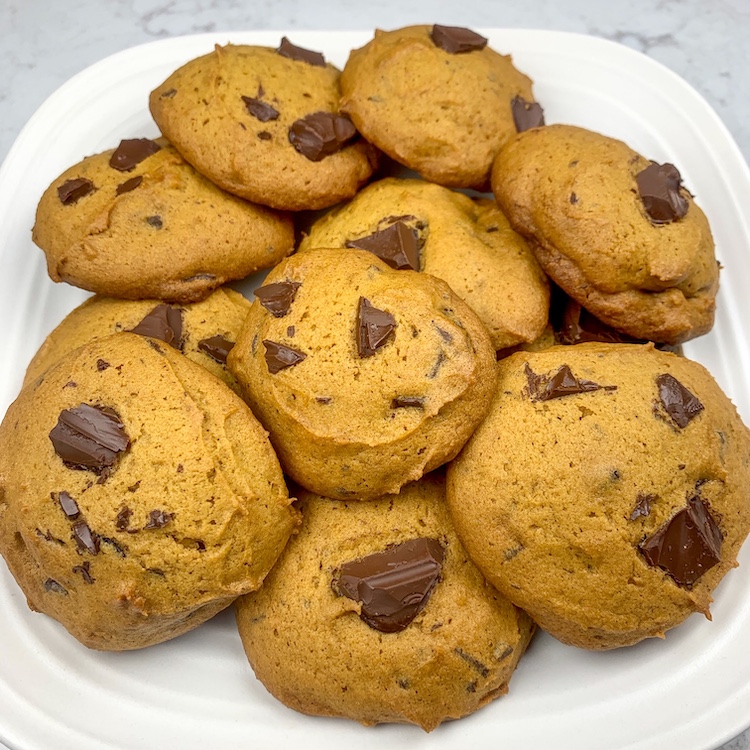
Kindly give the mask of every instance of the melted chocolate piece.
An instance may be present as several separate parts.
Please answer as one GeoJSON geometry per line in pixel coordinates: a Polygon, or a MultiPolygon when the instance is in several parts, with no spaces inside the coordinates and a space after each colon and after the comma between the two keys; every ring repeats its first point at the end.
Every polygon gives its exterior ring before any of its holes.
{"type": "Polygon", "coordinates": [[[261,131],[257,133],[257,135],[258,139],[267,141],[272,139],[272,135],[270,132],[266,131],[261,131]]]}
{"type": "Polygon", "coordinates": [[[109,368],[111,364],[102,359],[98,359],[96,363],[96,368],[98,372],[102,372],[109,368]]]}
{"type": "Polygon", "coordinates": [[[293,60],[305,62],[315,66],[326,67],[325,59],[323,54],[296,46],[289,41],[287,37],[283,36],[279,48],[276,50],[278,54],[293,60]]]}
{"type": "Polygon", "coordinates": [[[76,542],[79,549],[83,551],[87,551],[94,556],[99,553],[100,547],[99,538],[97,534],[91,530],[86,522],[81,520],[76,522],[72,527],[73,537],[76,542]]]}
{"type": "Polygon", "coordinates": [[[431,35],[432,40],[436,46],[451,54],[460,54],[482,49],[487,45],[488,39],[469,29],[461,27],[452,27],[435,24],[432,28],[431,35]]]}
{"type": "Polygon", "coordinates": [[[651,536],[638,545],[638,549],[650,565],[661,568],[680,586],[689,588],[708,570],[721,561],[722,533],[707,507],[699,497],[695,496],[688,500],[687,507],[681,510],[651,536]]]}
{"type": "Polygon", "coordinates": [[[162,218],[158,215],[154,215],[148,216],[145,220],[147,224],[156,229],[161,229],[163,226],[163,222],[162,218]]]}
{"type": "Polygon", "coordinates": [[[290,127],[288,137],[290,142],[298,152],[311,161],[316,162],[339,151],[347,145],[357,134],[356,128],[348,117],[322,111],[313,113],[297,120],[290,127]]]}
{"type": "Polygon", "coordinates": [[[143,138],[145,139],[130,139],[122,140],[119,145],[110,158],[109,165],[112,168],[124,172],[130,171],[148,157],[161,150],[161,146],[152,140],[143,138]]]}
{"type": "Polygon", "coordinates": [[[298,364],[304,360],[307,355],[297,350],[279,343],[268,340],[262,340],[265,347],[265,358],[269,373],[275,374],[287,368],[298,364]]]}
{"type": "Polygon", "coordinates": [[[226,364],[226,360],[229,353],[234,346],[236,344],[219,335],[211,337],[200,340],[198,344],[198,349],[206,354],[220,364],[226,364]]]}
{"type": "Polygon", "coordinates": [[[67,492],[63,491],[58,493],[57,498],[60,506],[68,519],[75,520],[80,514],[80,510],[75,501],[67,492]]]}
{"type": "Polygon", "coordinates": [[[118,414],[112,408],[88,405],[84,403],[72,409],[62,411],[55,426],[48,435],[57,454],[69,468],[89,470],[99,473],[113,466],[119,453],[129,449],[130,441],[118,414]]]}
{"type": "Polygon", "coordinates": [[[279,116],[279,112],[271,105],[258,99],[245,96],[241,96],[243,101],[249,114],[262,122],[266,122],[276,120],[279,116]]]}
{"type": "Polygon", "coordinates": [[[129,528],[130,521],[132,514],[132,510],[125,505],[118,513],[116,517],[115,524],[116,529],[120,531],[125,531],[129,528]]]}
{"type": "Polygon", "coordinates": [[[685,216],[689,207],[688,200],[680,193],[681,179],[680,173],[674,165],[668,163],[661,165],[652,161],[651,165],[636,175],[636,180],[640,197],[647,213],[654,224],[663,224],[678,220],[685,216]]]}
{"type": "Polygon", "coordinates": [[[157,529],[166,526],[172,519],[172,514],[159,509],[149,511],[149,517],[147,522],[143,528],[144,530],[157,529]]]}
{"type": "Polygon", "coordinates": [[[671,374],[665,373],[656,378],[660,400],[667,413],[680,428],[685,428],[691,420],[695,418],[704,408],[703,404],[671,374]]]}
{"type": "Polygon", "coordinates": [[[425,399],[423,397],[411,396],[398,396],[391,401],[391,409],[402,408],[407,408],[412,407],[422,409],[424,408],[425,399]]]}
{"type": "Polygon", "coordinates": [[[576,377],[567,364],[563,364],[555,373],[550,376],[538,375],[533,372],[527,362],[525,368],[528,385],[529,394],[534,400],[545,401],[602,389],[609,390],[615,390],[617,386],[603,386],[592,381],[576,377]]]}
{"type": "Polygon", "coordinates": [[[44,583],[44,588],[48,591],[64,595],[68,595],[68,591],[59,583],[55,579],[48,578],[44,583]]]}
{"type": "Polygon", "coordinates": [[[357,347],[360,358],[365,358],[373,355],[394,336],[396,325],[396,320],[390,313],[373,307],[367,299],[360,297],[357,315],[357,347]]]}
{"type": "Polygon", "coordinates": [[[431,538],[416,538],[391,547],[384,551],[342,564],[331,586],[335,592],[361,603],[361,619],[372,628],[385,633],[399,632],[407,627],[425,606],[440,576],[444,557],[444,549],[438,540],[431,538]]]}
{"type": "Polygon", "coordinates": [[[90,573],[90,561],[86,561],[81,565],[72,567],[72,572],[81,574],[85,583],[89,584],[93,584],[95,580],[90,573]]]}
{"type": "Polygon", "coordinates": [[[81,198],[89,194],[95,190],[94,183],[85,178],[77,178],[68,180],[58,187],[57,191],[60,202],[64,205],[70,205],[74,204],[81,198]]]}
{"type": "Polygon", "coordinates": [[[398,270],[420,270],[419,237],[418,232],[400,221],[398,221],[386,228],[364,237],[358,239],[345,241],[346,247],[362,249],[371,252],[392,267],[398,270]]]}
{"type": "Polygon", "coordinates": [[[273,316],[278,318],[283,317],[288,313],[292,303],[294,301],[298,288],[302,285],[298,282],[285,281],[269,284],[261,287],[253,291],[256,297],[264,308],[271,312],[273,316]]]}
{"type": "Polygon", "coordinates": [[[134,177],[117,186],[116,190],[116,194],[118,196],[131,191],[135,189],[142,183],[143,177],[139,175],[139,176],[134,177]]]}
{"type": "Polygon", "coordinates": [[[544,126],[544,113],[541,105],[535,102],[529,102],[520,96],[515,96],[511,101],[511,109],[514,122],[517,132],[523,132],[532,128],[544,126]]]}
{"type": "Polygon", "coordinates": [[[647,517],[650,513],[651,505],[657,498],[657,496],[653,494],[649,494],[639,493],[637,496],[636,504],[629,518],[631,521],[635,521],[639,517],[647,517]]]}
{"type": "Polygon", "coordinates": [[[170,345],[177,350],[182,350],[183,344],[182,338],[183,332],[183,309],[160,303],[139,322],[130,332],[140,335],[160,340],[170,345]]]}

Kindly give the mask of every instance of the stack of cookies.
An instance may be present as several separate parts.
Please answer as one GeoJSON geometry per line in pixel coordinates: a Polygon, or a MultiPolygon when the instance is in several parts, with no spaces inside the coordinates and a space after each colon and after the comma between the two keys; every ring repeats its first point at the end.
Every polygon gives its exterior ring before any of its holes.
{"type": "Polygon", "coordinates": [[[444,721],[470,714],[504,692],[537,627],[581,649],[612,649],[664,634],[696,611],[708,616],[712,592],[731,567],[750,528],[750,432],[705,368],[679,354],[680,345],[712,328],[719,273],[709,223],[672,164],[657,164],[608,136],[565,124],[546,124],[529,78],[470,29],[432,25],[377,32],[339,71],[320,54],[282,39],[277,49],[228,45],[187,63],[150,93],[150,110],[163,138],[132,137],[69,168],[41,196],[32,237],[46,255],[50,277],[94,292],[51,333],[29,366],[23,388],[0,427],[0,550],[33,609],[55,618],[89,648],[139,649],[183,634],[234,603],[241,640],[257,678],[286,705],[309,714],[348,717],[364,724],[407,721],[430,731],[444,721]],[[251,301],[225,285],[264,270],[251,301]]]}

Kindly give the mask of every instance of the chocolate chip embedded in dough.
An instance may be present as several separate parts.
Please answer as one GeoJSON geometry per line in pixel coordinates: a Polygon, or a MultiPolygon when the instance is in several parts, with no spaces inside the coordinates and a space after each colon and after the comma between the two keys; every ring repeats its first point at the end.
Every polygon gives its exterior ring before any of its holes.
{"type": "Polygon", "coordinates": [[[723,536],[721,531],[705,503],[697,495],[688,500],[687,507],[681,510],[652,535],[638,545],[639,550],[650,566],[662,568],[680,587],[689,588],[708,570],[720,562],[723,536]]]}
{"type": "Polygon", "coordinates": [[[134,177],[117,186],[116,191],[116,195],[121,195],[131,191],[139,187],[143,180],[143,177],[139,175],[139,176],[134,177]]]}
{"type": "Polygon", "coordinates": [[[667,163],[662,165],[653,162],[635,177],[640,197],[647,214],[654,224],[663,224],[678,220],[685,216],[689,207],[688,201],[681,193],[681,175],[674,165],[667,163]]]}
{"type": "Polygon", "coordinates": [[[68,519],[73,520],[79,517],[80,513],[80,510],[75,500],[65,491],[62,491],[57,494],[58,503],[68,519]]]}
{"type": "Polygon", "coordinates": [[[268,370],[270,374],[276,374],[283,370],[298,364],[304,360],[307,355],[302,352],[270,340],[262,340],[265,347],[265,358],[268,370]]]}
{"type": "Polygon", "coordinates": [[[293,60],[305,62],[315,66],[326,67],[325,56],[321,53],[305,49],[297,46],[291,43],[286,36],[283,36],[279,48],[276,50],[278,54],[293,60]]]}
{"type": "Polygon", "coordinates": [[[130,332],[140,335],[161,340],[178,350],[182,350],[183,344],[183,309],[165,304],[159,304],[144,317],[130,332]]]}
{"type": "Polygon", "coordinates": [[[639,517],[645,517],[649,515],[651,510],[651,505],[657,498],[655,494],[638,493],[635,506],[629,517],[631,521],[635,521],[639,517]]]}
{"type": "Polygon", "coordinates": [[[528,392],[532,400],[543,401],[599,390],[616,390],[617,386],[611,385],[601,385],[592,381],[574,376],[568,364],[563,364],[553,375],[540,375],[533,372],[527,362],[525,368],[528,386],[528,392]]]}
{"type": "Polygon", "coordinates": [[[90,470],[99,473],[113,466],[119,454],[129,448],[130,441],[119,415],[110,407],[94,406],[83,403],[76,407],[61,412],[56,425],[48,435],[57,454],[69,468],[90,470]]]}
{"type": "Polygon", "coordinates": [[[278,318],[283,317],[288,313],[295,298],[298,288],[302,285],[298,282],[285,281],[268,284],[253,291],[255,296],[263,307],[269,311],[273,316],[278,318]]]}
{"type": "Polygon", "coordinates": [[[241,96],[248,113],[261,122],[266,122],[278,119],[280,113],[273,106],[259,99],[245,96],[241,96]]]}
{"type": "Polygon", "coordinates": [[[153,215],[152,216],[148,216],[145,220],[148,225],[156,229],[161,229],[163,226],[163,221],[160,215],[153,215]]]}
{"type": "Polygon", "coordinates": [[[125,506],[118,511],[115,521],[115,526],[117,530],[124,531],[128,529],[132,515],[132,511],[129,507],[125,506]]]}
{"type": "MultiPolygon", "coordinates": [[[[536,102],[530,102],[519,96],[515,96],[511,101],[511,109],[516,131],[520,133],[533,128],[544,126],[545,122],[543,108],[536,102]]],[[[575,202],[571,196],[571,203],[575,202]]]]}
{"type": "Polygon", "coordinates": [[[416,538],[390,547],[385,550],[343,564],[338,570],[332,584],[333,591],[361,603],[361,619],[373,629],[387,633],[398,632],[405,629],[426,605],[440,577],[445,551],[438,539],[428,538],[416,538]]]}
{"type": "Polygon", "coordinates": [[[356,338],[358,354],[362,358],[366,358],[375,354],[377,350],[390,341],[394,336],[396,325],[396,319],[388,312],[374,307],[366,298],[360,297],[358,306],[356,338]]]}
{"type": "Polygon", "coordinates": [[[290,126],[288,137],[290,142],[297,151],[310,161],[316,162],[339,151],[347,145],[357,134],[356,128],[348,117],[328,112],[315,112],[297,120],[290,126]]]}
{"type": "Polygon", "coordinates": [[[488,39],[473,31],[467,28],[446,26],[436,24],[432,26],[431,34],[431,38],[435,45],[441,49],[451,54],[461,54],[482,49],[487,45],[488,39]]]}
{"type": "Polygon", "coordinates": [[[147,158],[161,150],[161,146],[153,140],[143,138],[141,139],[128,139],[122,140],[111,156],[109,162],[110,167],[119,171],[125,172],[130,171],[147,158]]]}
{"type": "Polygon", "coordinates": [[[95,190],[93,182],[85,178],[76,178],[68,180],[57,188],[58,198],[63,205],[70,205],[74,204],[81,198],[89,194],[95,190]]]}
{"type": "Polygon", "coordinates": [[[72,567],[72,572],[81,574],[85,583],[89,584],[93,584],[95,581],[90,572],[90,561],[86,561],[82,563],[82,565],[72,567]]]}
{"type": "Polygon", "coordinates": [[[425,400],[424,397],[412,396],[397,396],[391,401],[391,409],[404,408],[415,408],[424,409],[425,400]]]}
{"type": "Polygon", "coordinates": [[[97,555],[100,549],[99,536],[91,530],[85,521],[79,520],[72,526],[73,537],[77,544],[78,548],[82,551],[87,551],[93,555],[97,555]]]}
{"type": "Polygon", "coordinates": [[[374,254],[390,266],[398,270],[420,270],[419,236],[417,231],[399,220],[389,226],[364,237],[346,241],[346,247],[362,249],[374,254]]]}
{"type": "Polygon", "coordinates": [[[170,523],[173,517],[171,514],[160,509],[156,509],[149,512],[148,520],[142,529],[146,530],[162,528],[170,523]]]}
{"type": "Polygon", "coordinates": [[[64,595],[68,595],[68,591],[58,582],[53,579],[49,578],[44,581],[44,588],[48,591],[64,595]]]}
{"type": "Polygon", "coordinates": [[[660,401],[667,413],[677,426],[684,429],[704,408],[703,404],[671,374],[665,373],[656,377],[660,401]]]}
{"type": "Polygon", "coordinates": [[[198,344],[198,349],[206,354],[220,364],[226,364],[226,360],[229,353],[236,343],[231,341],[220,335],[211,337],[200,340],[198,344]]]}

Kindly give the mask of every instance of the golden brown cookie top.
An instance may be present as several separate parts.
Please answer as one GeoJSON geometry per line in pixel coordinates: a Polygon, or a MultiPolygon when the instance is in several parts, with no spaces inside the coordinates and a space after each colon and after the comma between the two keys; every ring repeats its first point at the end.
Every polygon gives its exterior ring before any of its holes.
{"type": "Polygon", "coordinates": [[[486,39],[467,30],[441,33],[438,26],[417,25],[390,31],[376,30],[373,40],[363,47],[351,52],[341,78],[342,97],[341,106],[364,136],[392,158],[418,172],[427,179],[447,186],[483,188],[487,184],[492,161],[503,143],[517,132],[511,103],[516,96],[527,102],[533,101],[530,79],[514,67],[510,56],[499,54],[486,45],[486,39]],[[450,39],[457,36],[469,42],[453,44],[450,39]]]}
{"type": "Polygon", "coordinates": [[[290,218],[222,191],[191,167],[165,139],[124,139],[117,148],[84,159],[56,178],[40,199],[33,234],[34,242],[45,252],[50,277],[105,295],[130,299],[162,299],[180,302],[198,301],[228,280],[242,278],[259,269],[273,265],[293,250],[293,226],[290,218]]]}
{"type": "Polygon", "coordinates": [[[520,133],[503,148],[494,164],[492,182],[496,198],[517,230],[534,241],[532,246],[546,272],[571,296],[603,321],[638,338],[676,344],[708,331],[713,324],[714,302],[718,286],[718,270],[710,228],[706,217],[676,176],[669,190],[670,178],[662,171],[662,179],[653,174],[660,169],[622,142],[585,129],[568,125],[552,125],[520,133]],[[678,208],[662,213],[670,198],[678,208]]]}
{"type": "Polygon", "coordinates": [[[339,71],[319,54],[299,48],[284,39],[278,49],[245,45],[216,46],[213,52],[184,64],[151,93],[150,111],[163,133],[197,169],[226,190],[247,199],[283,210],[321,209],[351,196],[370,177],[376,160],[375,150],[360,138],[349,118],[339,113],[339,71]]]}
{"type": "Polygon", "coordinates": [[[333,210],[314,223],[300,245],[300,251],[313,247],[356,247],[368,249],[393,267],[423,271],[444,280],[477,314],[485,325],[497,350],[534,339],[540,334],[547,322],[549,295],[547,280],[524,239],[513,230],[493,199],[475,199],[432,183],[414,179],[386,178],[370,184],[357,194],[353,200],[333,210]]]}

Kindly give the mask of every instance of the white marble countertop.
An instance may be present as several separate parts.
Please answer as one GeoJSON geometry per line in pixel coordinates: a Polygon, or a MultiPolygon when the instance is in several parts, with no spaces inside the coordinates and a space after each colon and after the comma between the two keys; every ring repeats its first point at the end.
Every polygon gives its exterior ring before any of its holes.
{"type": "MultiPolygon", "coordinates": [[[[395,28],[413,23],[439,23],[472,27],[505,27],[557,29],[597,35],[633,47],[666,65],[689,82],[717,112],[737,142],[745,158],[750,159],[750,9],[750,0],[630,0],[624,3],[607,3],[600,0],[537,0],[525,3],[507,0],[410,0],[377,0],[366,5],[355,0],[249,0],[51,0],[0,0],[0,160],[4,159],[20,129],[46,97],[72,75],[108,55],[125,48],[159,38],[199,32],[262,29],[348,29],[395,28]]],[[[723,746],[722,750],[750,750],[750,730],[723,746]]]]}

